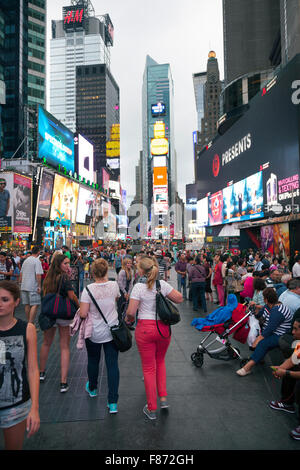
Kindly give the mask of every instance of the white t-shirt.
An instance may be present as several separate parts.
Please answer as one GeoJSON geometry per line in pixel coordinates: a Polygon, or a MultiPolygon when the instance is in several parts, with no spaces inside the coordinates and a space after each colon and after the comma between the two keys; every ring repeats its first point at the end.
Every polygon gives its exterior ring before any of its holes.
{"type": "Polygon", "coordinates": [[[95,343],[103,343],[112,341],[112,336],[110,330],[110,326],[117,325],[118,323],[118,315],[116,307],[116,298],[120,296],[119,285],[114,281],[110,281],[103,283],[95,283],[88,285],[89,289],[99,306],[109,325],[106,324],[98,310],[94,304],[86,289],[83,290],[80,301],[90,305],[89,310],[89,315],[91,316],[93,325],[93,331],[90,340],[95,343]]]}
{"type": "Polygon", "coordinates": [[[36,275],[42,275],[44,272],[40,260],[33,256],[29,256],[24,262],[21,269],[22,277],[21,290],[25,291],[36,292],[38,288],[38,284],[36,279],[36,275]]]}
{"type": "MultiPolygon", "coordinates": [[[[138,319],[143,320],[155,320],[156,316],[156,288],[155,283],[152,289],[148,289],[147,285],[143,283],[137,283],[133,288],[129,299],[139,300],[140,302],[138,309],[138,319]]],[[[172,286],[163,280],[160,280],[161,289],[161,293],[166,296],[173,290],[172,286]]]]}
{"type": "Polygon", "coordinates": [[[299,277],[300,275],[300,264],[297,262],[293,265],[292,272],[293,277],[299,277]]]}

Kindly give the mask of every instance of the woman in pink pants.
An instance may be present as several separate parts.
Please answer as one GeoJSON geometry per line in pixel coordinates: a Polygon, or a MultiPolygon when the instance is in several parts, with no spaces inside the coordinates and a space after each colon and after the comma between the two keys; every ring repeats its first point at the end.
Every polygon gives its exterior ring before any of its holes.
{"type": "MultiPolygon", "coordinates": [[[[130,300],[125,319],[129,324],[134,320],[138,309],[138,321],[135,333],[136,342],[141,357],[147,401],[143,411],[150,420],[156,419],[157,401],[157,396],[160,396],[160,408],[168,408],[166,384],[166,375],[165,356],[171,340],[169,328],[159,320],[156,324],[156,280],[159,274],[159,269],[156,261],[150,257],[143,257],[138,264],[138,270],[141,277],[138,283],[134,286],[130,296],[130,300]]],[[[181,303],[183,299],[182,294],[165,281],[161,280],[160,282],[162,294],[171,300],[176,303],[181,303]]]]}
{"type": "Polygon", "coordinates": [[[214,276],[213,283],[216,288],[218,296],[220,306],[224,306],[225,295],[224,284],[224,280],[222,274],[222,263],[219,255],[215,255],[216,265],[214,271],[214,276]]]}

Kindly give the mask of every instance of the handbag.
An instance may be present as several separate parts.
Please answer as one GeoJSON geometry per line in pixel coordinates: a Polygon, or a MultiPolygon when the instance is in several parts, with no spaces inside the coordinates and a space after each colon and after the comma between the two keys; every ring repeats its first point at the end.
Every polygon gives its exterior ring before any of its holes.
{"type": "MultiPolygon", "coordinates": [[[[124,321],[118,316],[119,321],[117,325],[112,325],[114,326],[109,327],[113,338],[114,343],[118,351],[123,352],[129,350],[132,346],[132,336],[124,321]]],[[[109,326],[107,321],[100,308],[87,286],[86,289],[91,299],[107,325],[109,326]]]]}
{"type": "Polygon", "coordinates": [[[58,290],[56,293],[50,293],[45,295],[42,300],[41,305],[41,313],[51,319],[57,320],[58,319],[69,320],[73,320],[74,317],[78,308],[68,297],[64,297],[60,294],[59,294],[61,287],[63,277],[61,277],[58,290]]]}
{"type": "Polygon", "coordinates": [[[181,319],[179,311],[175,305],[161,293],[161,288],[160,283],[157,279],[156,284],[156,322],[158,330],[161,336],[164,337],[160,332],[157,319],[159,318],[163,323],[169,326],[169,332],[170,330],[169,338],[171,334],[171,330],[170,326],[178,323],[181,319]]]}

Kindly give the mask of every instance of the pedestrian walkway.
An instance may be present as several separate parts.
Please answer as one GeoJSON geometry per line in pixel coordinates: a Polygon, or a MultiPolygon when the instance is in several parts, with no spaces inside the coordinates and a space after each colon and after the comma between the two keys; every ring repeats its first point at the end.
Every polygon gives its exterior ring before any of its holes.
{"type": "MultiPolygon", "coordinates": [[[[299,449],[299,442],[292,440],[287,433],[297,425],[296,416],[271,410],[268,405],[270,400],[278,399],[280,383],[273,378],[269,366],[271,359],[267,358],[266,363],[255,368],[253,374],[243,378],[238,377],[235,372],[239,367],[239,361],[222,362],[205,357],[203,367],[198,369],[192,363],[190,358],[204,334],[190,326],[191,321],[195,316],[190,301],[185,301],[180,307],[182,321],[172,328],[173,338],[166,358],[168,398],[170,409],[161,411],[156,422],[150,422],[145,416],[142,411],[146,401],[140,361],[135,341],[131,350],[120,354],[120,381],[118,414],[110,415],[104,405],[105,401],[106,374],[104,369],[99,409],[91,411],[92,401],[84,390],[86,379],[84,349],[80,354],[72,344],[70,375],[70,389],[63,397],[59,390],[59,349],[51,350],[50,365],[56,365],[42,385],[40,395],[42,424],[38,433],[24,443],[24,450],[193,450],[234,450],[245,449],[292,450],[299,449]],[[76,418],[70,410],[77,406],[74,396],[82,407],[76,418]],[[46,417],[45,406],[52,408],[46,417]]],[[[245,357],[249,355],[248,346],[233,342],[245,357]]],[[[176,287],[176,278],[173,270],[171,283],[176,287]]],[[[210,303],[209,313],[217,306],[210,303]]],[[[1,435],[0,440],[0,448],[4,448],[1,435]]],[[[39,344],[43,333],[39,331],[39,344]]]]}

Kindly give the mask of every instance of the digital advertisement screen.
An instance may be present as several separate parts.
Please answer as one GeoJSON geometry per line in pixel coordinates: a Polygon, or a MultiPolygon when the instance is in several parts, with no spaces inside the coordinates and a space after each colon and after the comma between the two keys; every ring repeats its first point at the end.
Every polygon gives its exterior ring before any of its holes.
{"type": "MultiPolygon", "coordinates": [[[[84,177],[86,181],[90,181],[90,183],[94,183],[94,148],[92,144],[86,139],[82,135],[78,134],[76,157],[76,171],[83,179],[84,177]]],[[[75,147],[76,149],[76,144],[75,147]]]]}
{"type": "Polygon", "coordinates": [[[14,190],[13,173],[1,173],[0,178],[0,232],[12,232],[13,224],[13,204],[14,190]]]}
{"type": "Polygon", "coordinates": [[[88,224],[90,220],[90,219],[93,215],[94,210],[95,206],[95,193],[81,186],[80,185],[79,192],[76,221],[77,223],[88,224]]]}
{"type": "Polygon", "coordinates": [[[156,215],[163,214],[167,214],[168,212],[168,188],[167,186],[165,187],[153,187],[153,191],[154,209],[154,214],[156,215]]]}
{"type": "Polygon", "coordinates": [[[207,226],[208,224],[208,198],[206,197],[198,201],[197,202],[197,224],[200,225],[207,226]]]}
{"type": "Polygon", "coordinates": [[[166,186],[168,181],[167,180],[167,167],[154,167],[153,170],[153,182],[154,186],[166,186]]]}
{"type": "Polygon", "coordinates": [[[74,157],[74,137],[73,133],[49,113],[39,106],[38,117],[38,158],[42,160],[45,158],[48,164],[56,168],[60,165],[64,167],[68,171],[74,172],[75,168],[74,157]]]}
{"type": "Polygon", "coordinates": [[[208,198],[208,213],[209,225],[213,226],[214,225],[219,225],[223,223],[223,195],[222,190],[218,192],[213,194],[208,198]]]}
{"type": "Polygon", "coordinates": [[[54,175],[53,175],[44,171],[43,172],[40,184],[39,195],[38,205],[37,216],[48,219],[50,215],[50,212],[52,197],[54,179],[54,175]]]}
{"type": "Polygon", "coordinates": [[[76,183],[60,175],[56,174],[55,176],[53,192],[51,210],[50,219],[53,220],[57,218],[60,214],[61,217],[71,221],[72,223],[76,223],[76,213],[78,197],[79,189],[79,184],[76,183]]]}
{"type": "Polygon", "coordinates": [[[153,104],[151,107],[152,116],[154,117],[158,116],[162,116],[166,114],[166,105],[163,103],[156,103],[158,104],[153,104]]]}
{"type": "Polygon", "coordinates": [[[32,233],[32,182],[31,178],[18,174],[14,174],[14,202],[13,206],[14,226],[14,233],[24,233],[28,234],[32,233]]]}
{"type": "Polygon", "coordinates": [[[286,216],[292,212],[292,202],[294,203],[293,212],[299,214],[300,202],[299,177],[300,173],[299,162],[299,107],[292,102],[293,84],[296,76],[300,76],[300,57],[295,57],[286,67],[279,72],[273,85],[265,94],[259,93],[249,102],[249,109],[222,135],[217,135],[209,148],[205,148],[201,153],[197,162],[196,179],[202,192],[197,197],[202,198],[209,194],[223,190],[224,202],[224,213],[225,221],[245,220],[245,218],[286,216]]]}
{"type": "Polygon", "coordinates": [[[166,156],[154,156],[153,159],[153,167],[166,167],[167,163],[166,158],[166,156]]]}
{"type": "Polygon", "coordinates": [[[84,25],[84,5],[79,4],[75,6],[74,5],[65,7],[63,7],[63,26],[65,31],[83,29],[84,25]]]}
{"type": "Polygon", "coordinates": [[[107,167],[111,168],[112,169],[120,169],[120,158],[109,158],[111,159],[107,159],[106,162],[107,167]]]}

